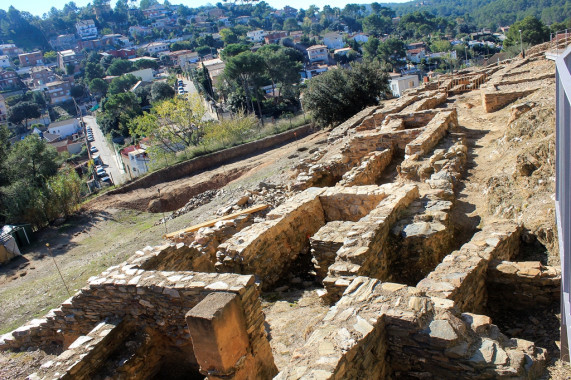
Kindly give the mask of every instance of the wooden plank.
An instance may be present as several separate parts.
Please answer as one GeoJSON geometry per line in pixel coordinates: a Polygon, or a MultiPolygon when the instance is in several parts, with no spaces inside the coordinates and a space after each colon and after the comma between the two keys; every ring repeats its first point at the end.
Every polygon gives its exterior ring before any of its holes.
{"type": "Polygon", "coordinates": [[[218,222],[226,220],[233,219],[241,215],[254,213],[260,211],[267,209],[271,205],[265,204],[255,206],[244,210],[205,222],[174,232],[167,234],[163,235],[163,237],[169,239],[177,236],[184,233],[194,232],[203,227],[208,227],[212,226],[218,222]]]}

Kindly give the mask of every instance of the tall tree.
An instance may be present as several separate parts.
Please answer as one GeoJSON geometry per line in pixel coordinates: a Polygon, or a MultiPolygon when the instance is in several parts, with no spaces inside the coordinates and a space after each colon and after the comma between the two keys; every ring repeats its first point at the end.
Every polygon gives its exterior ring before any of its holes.
{"type": "Polygon", "coordinates": [[[520,44],[520,29],[521,31],[521,39],[522,43],[534,45],[547,41],[549,38],[549,28],[544,25],[540,20],[533,16],[529,16],[517,22],[512,25],[506,35],[506,38],[504,42],[504,46],[507,47],[520,44]]]}
{"type": "Polygon", "coordinates": [[[324,125],[340,122],[348,118],[368,106],[376,104],[389,92],[388,77],[378,62],[364,62],[362,63],[352,63],[350,69],[339,69],[329,71],[309,80],[307,89],[303,94],[303,103],[305,108],[311,111],[317,122],[324,125]]]}
{"type": "Polygon", "coordinates": [[[22,124],[27,129],[28,120],[36,118],[41,116],[41,112],[37,104],[29,101],[24,101],[17,104],[9,108],[8,115],[8,121],[14,124],[22,124]]]}
{"type": "MultiPolygon", "coordinates": [[[[229,59],[225,66],[224,73],[226,77],[239,83],[243,86],[244,91],[249,101],[249,108],[252,113],[254,110],[252,96],[252,87],[256,93],[260,83],[258,81],[264,69],[264,63],[261,57],[253,53],[248,51],[239,54],[229,59]]],[[[260,116],[261,116],[261,108],[259,100],[259,95],[256,99],[260,116]]]]}

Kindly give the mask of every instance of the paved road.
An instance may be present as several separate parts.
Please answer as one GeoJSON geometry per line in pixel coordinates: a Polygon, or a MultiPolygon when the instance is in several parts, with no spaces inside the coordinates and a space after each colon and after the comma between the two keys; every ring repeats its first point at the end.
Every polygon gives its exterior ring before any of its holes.
{"type": "Polygon", "coordinates": [[[94,137],[94,141],[90,143],[90,147],[93,146],[97,147],[99,153],[104,165],[105,169],[110,175],[115,184],[119,185],[123,183],[128,179],[119,156],[105,138],[102,131],[98,125],[94,116],[85,116],[83,119],[87,126],[92,128],[94,137]]]}
{"type": "Polygon", "coordinates": [[[203,101],[204,105],[206,109],[206,113],[204,117],[203,116],[203,120],[217,120],[215,113],[210,112],[210,110],[205,100],[200,94],[197,90],[194,84],[191,80],[189,80],[182,76],[178,76],[178,79],[182,79],[184,84],[184,89],[190,94],[197,94],[203,101]]]}

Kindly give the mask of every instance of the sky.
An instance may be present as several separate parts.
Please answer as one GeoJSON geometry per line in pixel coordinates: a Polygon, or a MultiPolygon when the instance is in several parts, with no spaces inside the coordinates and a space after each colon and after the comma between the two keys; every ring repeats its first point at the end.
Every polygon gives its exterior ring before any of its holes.
{"type": "MultiPolygon", "coordinates": [[[[309,5],[313,4],[319,7],[326,5],[342,8],[349,3],[354,3],[363,4],[375,2],[382,3],[392,2],[394,3],[411,1],[409,0],[353,0],[355,1],[347,0],[265,0],[272,8],[280,9],[287,5],[298,9],[302,8],[306,10],[309,5]]],[[[26,11],[38,16],[48,12],[51,7],[55,7],[61,10],[65,4],[72,0],[26,0],[22,1],[14,0],[0,0],[0,9],[6,10],[12,5],[17,9],[21,11],[26,11]]],[[[180,1],[174,0],[169,0],[171,4],[183,4],[189,7],[197,7],[208,4],[214,4],[219,1],[222,2],[222,0],[184,0],[180,1]]],[[[79,7],[87,5],[92,0],[74,0],[75,4],[79,7]]],[[[115,0],[111,0],[111,5],[115,6],[115,0]]],[[[158,0],[161,4],[163,0],[158,0]]]]}

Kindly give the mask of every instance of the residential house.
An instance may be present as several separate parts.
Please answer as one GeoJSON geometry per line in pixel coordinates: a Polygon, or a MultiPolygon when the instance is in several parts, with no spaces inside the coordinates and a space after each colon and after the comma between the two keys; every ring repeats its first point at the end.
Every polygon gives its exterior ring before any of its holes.
{"type": "MultiPolygon", "coordinates": [[[[54,147],[59,154],[67,152],[71,155],[78,154],[82,151],[82,149],[84,142],[76,138],[76,139],[71,138],[67,138],[47,143],[51,146],[54,147]]],[[[44,138],[45,136],[47,134],[44,134],[44,138]]]]}
{"type": "Polygon", "coordinates": [[[61,103],[72,99],[70,92],[72,85],[72,83],[68,81],[54,81],[41,86],[44,91],[44,93],[47,97],[52,105],[61,103]]]}
{"type": "Polygon", "coordinates": [[[264,40],[266,44],[278,44],[281,40],[283,38],[287,37],[287,32],[283,31],[279,31],[277,32],[269,33],[264,36],[264,40]]]}
{"type": "Polygon", "coordinates": [[[414,75],[410,75],[400,76],[400,74],[391,74],[391,78],[389,82],[390,89],[395,97],[400,97],[403,93],[406,90],[417,87],[419,85],[419,81],[418,76],[414,75]]]}
{"type": "Polygon", "coordinates": [[[131,74],[135,76],[135,77],[140,78],[144,82],[152,82],[154,77],[153,74],[153,70],[150,68],[145,68],[147,69],[143,69],[130,72],[124,75],[131,74]]]}
{"type": "Polygon", "coordinates": [[[169,51],[169,46],[167,43],[161,42],[153,42],[148,44],[143,47],[148,53],[153,54],[158,54],[160,53],[169,51]]]}
{"type": "Polygon", "coordinates": [[[224,26],[228,27],[232,26],[232,23],[229,18],[230,17],[224,16],[218,18],[218,22],[223,24],[224,26]]]}
{"type": "Polygon", "coordinates": [[[132,177],[137,177],[144,174],[148,172],[148,168],[150,160],[145,150],[142,146],[138,145],[131,145],[121,150],[121,157],[127,169],[132,177]]]}
{"type": "Polygon", "coordinates": [[[47,83],[56,81],[58,79],[56,75],[53,71],[49,69],[45,66],[39,66],[37,67],[33,67],[30,71],[30,75],[31,79],[32,87],[38,87],[42,85],[47,83]]]}
{"type": "Polygon", "coordinates": [[[334,56],[345,56],[353,49],[349,47],[345,48],[342,48],[334,50],[334,56]]]}
{"type": "Polygon", "coordinates": [[[422,59],[426,58],[426,52],[424,48],[414,48],[416,49],[411,49],[406,51],[406,56],[408,60],[414,63],[420,63],[422,59]]]}
{"type": "Polygon", "coordinates": [[[215,87],[217,82],[217,78],[224,73],[225,64],[221,59],[217,58],[215,59],[208,60],[202,61],[202,62],[203,67],[208,71],[211,81],[215,87]]]}
{"type": "Polygon", "coordinates": [[[70,49],[76,46],[77,42],[77,40],[74,34],[61,34],[63,35],[58,35],[52,42],[51,40],[51,44],[54,48],[55,49],[59,50],[70,49]]]}
{"type": "Polygon", "coordinates": [[[152,29],[148,27],[144,27],[140,26],[136,25],[138,26],[133,26],[129,27],[128,31],[133,37],[149,35],[153,33],[152,29]]]}
{"type": "Polygon", "coordinates": [[[79,72],[80,68],[80,65],[82,57],[81,55],[72,50],[64,50],[66,51],[61,51],[57,53],[57,62],[58,66],[61,70],[66,71],[68,65],[73,65],[75,68],[75,73],[79,72]]]}
{"type": "Polygon", "coordinates": [[[363,33],[358,33],[352,36],[352,37],[356,42],[363,43],[368,42],[369,38],[369,36],[363,33]]]}
{"type": "Polygon", "coordinates": [[[183,50],[179,51],[171,52],[168,54],[172,61],[175,66],[178,66],[184,69],[188,67],[192,64],[198,62],[200,58],[197,52],[194,52],[190,50],[183,50]]]}
{"type": "Polygon", "coordinates": [[[248,24],[250,20],[250,16],[247,16],[243,15],[245,16],[240,16],[235,19],[235,22],[238,24],[248,24]]]}
{"type": "Polygon", "coordinates": [[[325,46],[329,49],[338,49],[344,47],[345,44],[344,44],[342,35],[336,32],[332,32],[324,35],[323,42],[325,46]]]}
{"type": "Polygon", "coordinates": [[[0,55],[0,69],[3,68],[11,67],[12,65],[12,63],[9,56],[7,55],[0,55]]]}
{"type": "Polygon", "coordinates": [[[7,122],[7,109],[4,97],[1,94],[0,97],[0,125],[8,123],[7,122]]]}
{"type": "Polygon", "coordinates": [[[85,40],[97,38],[98,34],[97,27],[92,19],[88,19],[86,20],[81,20],[76,23],[76,30],[78,35],[80,39],[85,40]]]}
{"type": "Polygon", "coordinates": [[[142,57],[130,58],[129,61],[133,63],[134,63],[141,60],[151,60],[156,62],[160,60],[159,59],[154,57],[144,56],[142,57]]]}
{"type": "Polygon", "coordinates": [[[0,54],[4,55],[8,55],[11,58],[17,57],[19,54],[23,53],[23,49],[19,48],[14,44],[0,44],[0,54]]]}
{"type": "Polygon", "coordinates": [[[173,26],[175,25],[176,21],[175,19],[167,18],[160,18],[162,19],[157,19],[152,22],[151,25],[153,28],[162,29],[173,26]]]}
{"type": "Polygon", "coordinates": [[[314,63],[316,64],[306,65],[301,73],[302,80],[303,79],[311,79],[311,78],[329,70],[329,66],[326,64],[322,64],[314,63]]]}
{"type": "Polygon", "coordinates": [[[422,48],[426,49],[426,45],[424,42],[420,41],[421,42],[416,42],[407,44],[406,49],[409,50],[422,48]]]}
{"type": "Polygon", "coordinates": [[[303,31],[293,31],[289,33],[289,37],[295,44],[300,43],[303,36],[303,31]]]}
{"type": "Polygon", "coordinates": [[[116,58],[128,59],[135,58],[136,56],[136,50],[132,48],[123,48],[125,49],[113,50],[109,50],[107,53],[111,55],[116,58]]]}
{"type": "Polygon", "coordinates": [[[314,45],[306,49],[308,56],[310,62],[316,62],[320,61],[327,62],[328,60],[328,50],[327,46],[323,45],[314,45]]]}
{"type": "Polygon", "coordinates": [[[14,89],[18,87],[20,83],[20,80],[17,73],[15,71],[7,70],[1,70],[0,73],[0,90],[5,90],[14,89]]]}
{"type": "Polygon", "coordinates": [[[95,38],[97,39],[84,40],[80,40],[78,43],[78,49],[83,50],[83,49],[88,50],[97,50],[101,49],[104,45],[104,43],[101,39],[95,38]]]}
{"type": "Polygon", "coordinates": [[[23,67],[28,67],[32,66],[43,65],[43,53],[40,51],[33,51],[35,52],[19,54],[18,57],[20,62],[20,66],[23,67]]]}
{"type": "Polygon", "coordinates": [[[250,31],[246,32],[248,33],[246,34],[248,39],[253,42],[260,42],[264,40],[264,35],[265,37],[266,33],[264,30],[260,29],[252,31],[250,31]]]}
{"type": "Polygon", "coordinates": [[[149,19],[153,19],[160,18],[167,16],[169,13],[169,9],[167,9],[164,5],[158,4],[156,4],[142,11],[144,16],[149,19]]]}
{"type": "Polygon", "coordinates": [[[67,137],[79,132],[80,131],[80,127],[78,119],[74,118],[52,123],[46,128],[48,133],[60,135],[62,137],[67,137]]]}

